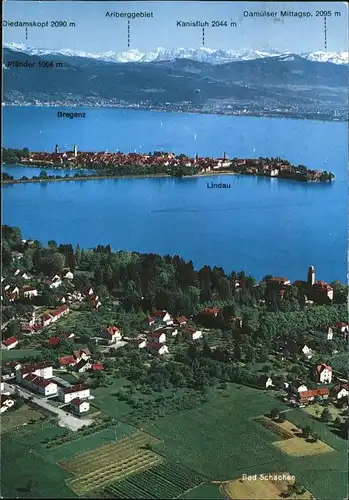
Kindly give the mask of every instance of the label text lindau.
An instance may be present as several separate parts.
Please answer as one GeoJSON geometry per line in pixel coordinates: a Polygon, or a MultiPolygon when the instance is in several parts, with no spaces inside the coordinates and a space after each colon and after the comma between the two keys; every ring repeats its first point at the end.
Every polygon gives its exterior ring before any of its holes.
{"type": "Polygon", "coordinates": [[[182,21],[177,21],[177,27],[209,27],[209,23],[206,21],[186,21],[188,22],[182,21]]]}

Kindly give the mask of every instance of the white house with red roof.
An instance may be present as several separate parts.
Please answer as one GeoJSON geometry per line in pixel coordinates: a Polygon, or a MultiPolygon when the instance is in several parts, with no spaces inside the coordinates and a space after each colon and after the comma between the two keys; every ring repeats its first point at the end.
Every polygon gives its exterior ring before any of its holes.
{"type": "Polygon", "coordinates": [[[54,322],[66,315],[69,314],[70,310],[68,305],[65,304],[61,306],[53,311],[49,313],[52,318],[52,322],[54,322]]]}
{"type": "Polygon", "coordinates": [[[89,349],[87,348],[81,348],[83,349],[74,350],[73,353],[74,356],[77,361],[79,361],[82,359],[87,360],[91,358],[91,353],[89,349]]]}
{"type": "Polygon", "coordinates": [[[153,314],[153,318],[156,320],[160,320],[167,325],[172,325],[173,323],[173,319],[171,315],[165,310],[161,310],[163,311],[158,311],[153,314]]]}
{"type": "Polygon", "coordinates": [[[53,375],[53,366],[49,363],[42,362],[38,363],[32,364],[27,364],[21,365],[19,369],[16,372],[16,380],[20,382],[29,374],[33,374],[39,377],[46,379],[51,379],[53,375]]]}
{"type": "Polygon", "coordinates": [[[175,319],[175,323],[179,326],[181,326],[185,325],[188,321],[188,319],[184,316],[180,316],[175,319]]]}
{"type": "Polygon", "coordinates": [[[90,398],[90,388],[85,384],[81,384],[79,385],[75,385],[68,387],[60,387],[58,390],[58,395],[59,399],[65,403],[70,403],[76,398],[83,400],[84,399],[90,398]]]}
{"type": "Polygon", "coordinates": [[[347,398],[349,394],[349,385],[347,384],[341,384],[336,386],[331,389],[331,396],[336,399],[339,400],[343,398],[347,398]]]}
{"type": "Polygon", "coordinates": [[[341,333],[348,333],[349,331],[349,324],[344,322],[337,322],[336,325],[337,330],[341,333]]]}
{"type": "Polygon", "coordinates": [[[182,332],[183,336],[189,340],[193,341],[199,339],[203,337],[202,331],[195,328],[189,327],[185,327],[182,332]]]}
{"type": "Polygon", "coordinates": [[[332,368],[331,366],[324,363],[322,363],[315,366],[315,376],[318,383],[322,383],[324,384],[331,383],[332,379],[332,368]]]}
{"type": "Polygon", "coordinates": [[[65,356],[58,358],[56,365],[57,368],[59,369],[63,369],[69,367],[73,367],[77,364],[79,360],[78,360],[72,355],[68,356],[65,356]]]}
{"type": "Polygon", "coordinates": [[[116,341],[121,340],[122,336],[119,327],[115,326],[107,326],[101,333],[101,337],[105,339],[111,344],[111,343],[115,343],[116,341]]]}
{"type": "Polygon", "coordinates": [[[148,337],[150,343],[160,343],[162,344],[166,342],[166,333],[161,330],[156,330],[158,331],[149,332],[148,337]]]}
{"type": "Polygon", "coordinates": [[[70,405],[73,412],[79,414],[89,411],[90,407],[90,403],[87,401],[82,400],[78,398],[76,398],[71,401],[70,405]]]}
{"type": "Polygon", "coordinates": [[[149,343],[147,346],[148,349],[160,355],[168,354],[169,352],[168,348],[165,344],[159,343],[149,343]]]}
{"type": "Polygon", "coordinates": [[[26,376],[26,377],[22,379],[22,384],[32,390],[41,394],[45,396],[49,396],[57,394],[57,384],[52,381],[52,380],[44,378],[31,373],[26,376]]]}
{"type": "Polygon", "coordinates": [[[12,336],[6,339],[7,340],[2,341],[1,345],[2,349],[4,349],[9,350],[14,348],[18,345],[19,341],[18,340],[15,336],[12,336]]]}
{"type": "Polygon", "coordinates": [[[33,297],[37,297],[38,295],[38,291],[35,287],[29,286],[25,286],[21,289],[24,298],[32,299],[33,297]]]}

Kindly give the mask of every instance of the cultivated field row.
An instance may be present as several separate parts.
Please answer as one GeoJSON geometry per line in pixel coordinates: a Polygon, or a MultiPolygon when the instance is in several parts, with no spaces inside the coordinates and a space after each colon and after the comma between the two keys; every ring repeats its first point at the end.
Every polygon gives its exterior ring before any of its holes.
{"type": "Polygon", "coordinates": [[[75,474],[86,474],[101,469],[106,466],[112,461],[123,459],[135,453],[136,450],[147,444],[155,444],[160,441],[152,435],[138,431],[131,436],[126,437],[101,447],[96,450],[85,452],[71,459],[59,462],[59,464],[63,469],[75,474]]]}
{"type": "Polygon", "coordinates": [[[128,477],[111,485],[104,489],[105,493],[109,498],[128,499],[139,498],[146,499],[173,499],[182,495],[187,491],[200,485],[205,482],[205,479],[197,473],[179,464],[164,462],[151,468],[128,477]]]}
{"type": "MultiPolygon", "coordinates": [[[[146,450],[141,450],[132,455],[117,461],[112,464],[91,472],[72,478],[67,481],[68,486],[77,494],[80,495],[92,490],[101,488],[122,478],[131,474],[148,468],[161,462],[161,460],[158,456],[151,452],[146,450]]],[[[98,463],[98,455],[96,455],[95,459],[98,463]]]]}

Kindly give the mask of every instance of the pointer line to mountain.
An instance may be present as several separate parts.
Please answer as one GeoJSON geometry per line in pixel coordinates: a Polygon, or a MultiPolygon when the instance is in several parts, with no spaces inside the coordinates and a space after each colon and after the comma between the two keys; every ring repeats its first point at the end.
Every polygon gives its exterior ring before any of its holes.
{"type": "Polygon", "coordinates": [[[127,35],[128,39],[127,41],[128,45],[128,49],[130,46],[130,20],[128,20],[128,33],[127,35]]]}
{"type": "Polygon", "coordinates": [[[202,31],[202,46],[206,45],[205,44],[205,29],[203,26],[202,31]]]}
{"type": "Polygon", "coordinates": [[[326,51],[327,49],[327,19],[328,18],[324,17],[324,47],[326,51]]]}

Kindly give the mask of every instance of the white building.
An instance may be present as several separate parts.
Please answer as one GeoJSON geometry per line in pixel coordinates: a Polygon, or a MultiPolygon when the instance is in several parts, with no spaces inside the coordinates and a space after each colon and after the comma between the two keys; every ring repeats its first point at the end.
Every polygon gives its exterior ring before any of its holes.
{"type": "Polygon", "coordinates": [[[161,330],[157,330],[159,331],[150,332],[148,336],[151,343],[160,343],[162,344],[166,342],[166,334],[161,330]]]}
{"type": "Polygon", "coordinates": [[[311,359],[313,355],[312,350],[306,345],[304,345],[304,346],[301,351],[302,351],[303,355],[308,359],[311,359]]]}
{"type": "Polygon", "coordinates": [[[65,403],[69,403],[73,401],[73,400],[77,398],[80,399],[86,399],[90,397],[90,390],[88,386],[84,384],[79,384],[81,385],[76,385],[68,387],[60,388],[58,390],[58,395],[59,399],[65,403]]]}
{"type": "Polygon", "coordinates": [[[76,398],[72,400],[70,404],[73,412],[79,414],[87,412],[90,408],[90,404],[88,401],[84,401],[78,398],[76,398]]]}
{"type": "Polygon", "coordinates": [[[12,337],[5,339],[7,340],[2,341],[1,345],[2,349],[9,350],[14,348],[17,347],[18,343],[19,343],[17,338],[13,336],[12,337]]]}
{"type": "Polygon", "coordinates": [[[3,413],[13,406],[15,402],[12,398],[9,397],[4,395],[0,395],[0,413],[3,413]]]}
{"type": "Polygon", "coordinates": [[[49,286],[51,289],[58,288],[62,283],[62,282],[61,278],[57,275],[55,275],[49,282],[49,286]]]}
{"type": "Polygon", "coordinates": [[[116,342],[117,341],[121,340],[122,337],[121,332],[119,328],[115,326],[111,326],[113,327],[107,327],[102,331],[101,336],[101,337],[105,339],[111,344],[116,342]]]}
{"type": "Polygon", "coordinates": [[[160,355],[168,354],[169,352],[168,348],[165,344],[157,343],[152,343],[147,346],[151,351],[155,352],[160,355]]]}
{"type": "Polygon", "coordinates": [[[45,396],[49,396],[57,394],[57,384],[50,380],[33,374],[29,374],[24,378],[22,380],[22,384],[32,390],[41,394],[45,396]]]}
{"type": "Polygon", "coordinates": [[[183,329],[183,334],[187,339],[193,341],[202,338],[203,334],[202,335],[202,331],[198,330],[195,328],[188,328],[190,327],[183,329]]]}
{"type": "Polygon", "coordinates": [[[74,277],[73,273],[70,271],[68,271],[64,276],[65,279],[73,279],[74,277]]]}
{"type": "Polygon", "coordinates": [[[323,363],[324,364],[320,364],[315,367],[315,373],[317,382],[320,383],[326,384],[331,383],[332,379],[332,367],[323,363]]]}
{"type": "Polygon", "coordinates": [[[16,372],[16,378],[17,382],[22,381],[27,375],[32,374],[45,379],[51,379],[53,375],[53,368],[51,364],[45,363],[38,363],[30,365],[28,364],[20,366],[20,367],[16,372]]]}
{"type": "Polygon", "coordinates": [[[38,290],[34,287],[28,286],[26,286],[22,288],[22,291],[24,298],[29,298],[30,300],[33,296],[34,297],[38,296],[38,290]]]}

